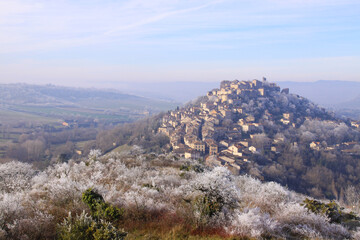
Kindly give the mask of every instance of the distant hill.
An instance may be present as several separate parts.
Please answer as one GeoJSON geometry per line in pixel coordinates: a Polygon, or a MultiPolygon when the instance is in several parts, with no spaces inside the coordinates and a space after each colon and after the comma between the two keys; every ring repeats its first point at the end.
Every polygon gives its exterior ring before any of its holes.
{"type": "MultiPolygon", "coordinates": [[[[153,109],[166,110],[166,105],[170,103],[167,101],[142,97],[124,93],[114,90],[99,89],[79,88],[64,87],[52,85],[39,85],[17,84],[0,84],[0,99],[3,103],[16,104],[61,104],[65,105],[67,104],[72,105],[81,104],[85,106],[89,105],[93,102],[107,100],[118,101],[118,107],[126,107],[129,105],[138,109],[144,109],[149,108],[153,109]]],[[[103,107],[109,107],[108,105],[103,107]]]]}
{"type": "Polygon", "coordinates": [[[310,99],[315,102],[323,106],[327,107],[342,106],[342,103],[350,101],[360,96],[360,82],[342,81],[330,81],[320,80],[322,81],[310,82],[278,82],[278,85],[283,88],[290,88],[290,91],[310,99]]]}
{"type": "Polygon", "coordinates": [[[290,91],[298,94],[307,98],[320,105],[330,109],[334,110],[338,115],[351,118],[360,119],[360,82],[344,81],[330,81],[320,80],[322,81],[310,82],[279,82],[278,84],[283,88],[290,88],[290,91]]]}
{"type": "MultiPolygon", "coordinates": [[[[125,94],[115,90],[108,90],[64,87],[51,85],[6,84],[0,84],[0,107],[2,111],[6,110],[14,112],[18,112],[42,116],[43,117],[66,118],[71,118],[75,116],[80,117],[87,117],[95,119],[114,119],[115,122],[120,121],[132,121],[140,117],[166,110],[176,107],[176,103],[159,99],[139,96],[129,94],[125,94]]],[[[3,121],[6,119],[0,119],[3,121]]]]}
{"type": "Polygon", "coordinates": [[[116,89],[120,89],[122,91],[141,96],[154,98],[167,100],[184,103],[188,102],[201,95],[209,89],[217,87],[218,82],[209,82],[186,81],[182,82],[140,82],[142,83],[126,82],[119,83],[115,82],[105,82],[106,86],[111,86],[116,89]]]}

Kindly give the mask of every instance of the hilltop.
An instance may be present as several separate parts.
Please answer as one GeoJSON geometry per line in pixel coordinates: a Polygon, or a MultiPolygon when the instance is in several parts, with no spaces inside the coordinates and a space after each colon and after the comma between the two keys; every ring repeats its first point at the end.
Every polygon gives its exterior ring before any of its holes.
{"type": "MultiPolygon", "coordinates": [[[[291,89],[291,92],[298,94],[321,106],[334,111],[337,116],[344,117],[348,117],[360,120],[359,102],[360,82],[351,81],[318,80],[320,81],[308,82],[280,81],[276,83],[282,88],[287,88],[291,89]]],[[[185,103],[203,94],[210,89],[218,86],[218,82],[199,82],[195,80],[194,81],[172,82],[143,82],[139,83],[127,82],[123,83],[111,82],[106,82],[106,85],[137,95],[156,98],[172,100],[178,102],[185,103]]]]}
{"type": "Polygon", "coordinates": [[[209,91],[206,96],[200,97],[186,107],[176,109],[163,116],[161,125],[158,130],[169,137],[171,150],[184,158],[202,159],[210,166],[227,166],[234,174],[247,173],[264,180],[271,180],[279,182],[297,191],[315,196],[342,199],[345,191],[344,187],[351,184],[358,185],[360,177],[355,169],[359,169],[360,149],[359,140],[360,136],[359,122],[353,121],[344,121],[305,98],[295,94],[291,94],[288,88],[280,89],[280,87],[263,79],[263,81],[256,80],[250,81],[221,81],[220,88],[209,91]]]}

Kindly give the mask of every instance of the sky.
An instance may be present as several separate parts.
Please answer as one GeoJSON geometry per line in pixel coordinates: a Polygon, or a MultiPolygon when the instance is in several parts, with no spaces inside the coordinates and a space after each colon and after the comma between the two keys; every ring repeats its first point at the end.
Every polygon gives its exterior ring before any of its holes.
{"type": "Polygon", "coordinates": [[[210,82],[235,79],[244,80],[266,77],[272,81],[302,81],[335,80],[360,81],[360,0],[148,0],[0,0],[0,83],[12,83],[19,82],[45,84],[50,83],[59,85],[95,87],[108,83],[137,82],[162,82],[191,81],[210,82]]]}

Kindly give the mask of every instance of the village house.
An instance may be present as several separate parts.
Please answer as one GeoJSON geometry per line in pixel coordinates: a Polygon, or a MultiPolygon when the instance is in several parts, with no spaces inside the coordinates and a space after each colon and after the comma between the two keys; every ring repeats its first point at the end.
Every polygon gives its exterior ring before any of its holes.
{"type": "Polygon", "coordinates": [[[215,140],[211,139],[207,139],[205,140],[206,148],[206,152],[210,155],[216,155],[218,152],[218,146],[215,140]]]}
{"type": "Polygon", "coordinates": [[[164,135],[170,136],[170,135],[174,130],[174,128],[170,126],[162,126],[164,127],[159,127],[158,132],[161,133],[166,134],[164,135]]]}
{"type": "Polygon", "coordinates": [[[238,156],[240,156],[241,158],[242,154],[243,146],[240,144],[232,144],[234,145],[229,146],[228,151],[229,152],[233,155],[238,156]]]}
{"type": "Polygon", "coordinates": [[[248,149],[250,152],[255,153],[257,151],[256,147],[252,146],[251,145],[248,149]]]}
{"type": "Polygon", "coordinates": [[[185,145],[189,146],[193,144],[193,142],[198,141],[198,137],[196,135],[190,134],[186,134],[184,137],[184,141],[185,145]]]}
{"type": "Polygon", "coordinates": [[[259,88],[261,89],[258,89],[260,95],[263,96],[265,95],[265,89],[263,88],[259,88]]]}
{"type": "Polygon", "coordinates": [[[356,121],[351,121],[351,126],[356,128],[360,128],[360,122],[356,121]]]}
{"type": "Polygon", "coordinates": [[[219,156],[219,159],[225,162],[230,163],[235,163],[235,160],[226,156],[219,156]]]}
{"type": "Polygon", "coordinates": [[[180,156],[181,157],[185,157],[185,153],[190,150],[189,149],[189,148],[185,146],[180,147],[179,145],[179,148],[173,149],[173,150],[172,152],[180,156]]]}
{"type": "Polygon", "coordinates": [[[196,141],[194,142],[189,146],[199,152],[201,152],[203,155],[205,152],[205,143],[201,141],[196,141]]]}
{"type": "Polygon", "coordinates": [[[232,113],[231,110],[223,109],[221,110],[220,111],[221,115],[225,118],[231,118],[232,114],[231,116],[232,113]]]}
{"type": "Polygon", "coordinates": [[[243,113],[243,109],[240,107],[236,107],[232,109],[233,113],[237,113],[242,114],[243,113]]]}
{"type": "Polygon", "coordinates": [[[187,159],[197,159],[201,158],[201,156],[200,152],[197,151],[192,149],[189,149],[185,151],[184,157],[187,159]]]}
{"type": "Polygon", "coordinates": [[[245,118],[246,120],[246,121],[250,123],[255,121],[255,117],[253,115],[249,115],[245,118]]]}
{"type": "Polygon", "coordinates": [[[250,123],[242,125],[242,131],[245,132],[254,132],[258,129],[258,125],[257,124],[250,123]]]}
{"type": "Polygon", "coordinates": [[[285,119],[283,118],[279,120],[284,124],[285,125],[286,125],[290,124],[290,120],[289,119],[285,119]]]}
{"type": "Polygon", "coordinates": [[[340,148],[345,149],[352,149],[355,145],[359,144],[356,142],[345,142],[341,144],[340,147],[340,148]]]}
{"type": "Polygon", "coordinates": [[[252,82],[253,86],[256,88],[261,88],[263,84],[262,83],[261,81],[254,79],[252,82]]]}
{"type": "Polygon", "coordinates": [[[219,142],[219,145],[224,146],[222,147],[228,148],[230,144],[230,142],[225,140],[223,140],[219,142]]]}
{"type": "Polygon", "coordinates": [[[283,119],[291,120],[293,115],[292,113],[283,113],[283,119]]]}
{"type": "Polygon", "coordinates": [[[313,142],[315,141],[311,142],[309,146],[310,146],[311,149],[316,150],[320,150],[320,142],[313,142]]]}
{"type": "Polygon", "coordinates": [[[238,144],[240,144],[245,147],[248,147],[249,145],[249,140],[243,139],[243,140],[238,142],[238,144]]]}
{"type": "Polygon", "coordinates": [[[219,114],[217,110],[214,109],[210,111],[210,115],[214,117],[217,117],[218,113],[219,114]]]}
{"type": "Polygon", "coordinates": [[[274,138],[273,142],[276,143],[283,143],[285,139],[283,138],[285,137],[278,137],[274,138]]]}

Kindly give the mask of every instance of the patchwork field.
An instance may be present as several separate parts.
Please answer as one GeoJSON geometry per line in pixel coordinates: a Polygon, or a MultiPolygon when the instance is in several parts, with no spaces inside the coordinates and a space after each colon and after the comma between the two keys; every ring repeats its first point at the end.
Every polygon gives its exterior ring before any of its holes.
{"type": "Polygon", "coordinates": [[[39,144],[43,158],[57,158],[61,156],[67,158],[72,155],[82,153],[96,137],[97,133],[103,129],[108,129],[118,124],[131,122],[159,112],[175,108],[178,104],[173,102],[141,97],[108,90],[87,89],[60,87],[49,85],[44,86],[21,84],[0,84],[0,159],[11,154],[7,153],[9,148],[14,148],[12,157],[17,159],[21,158],[29,160],[28,154],[20,154],[26,149],[30,150],[30,144],[39,144]]]}

